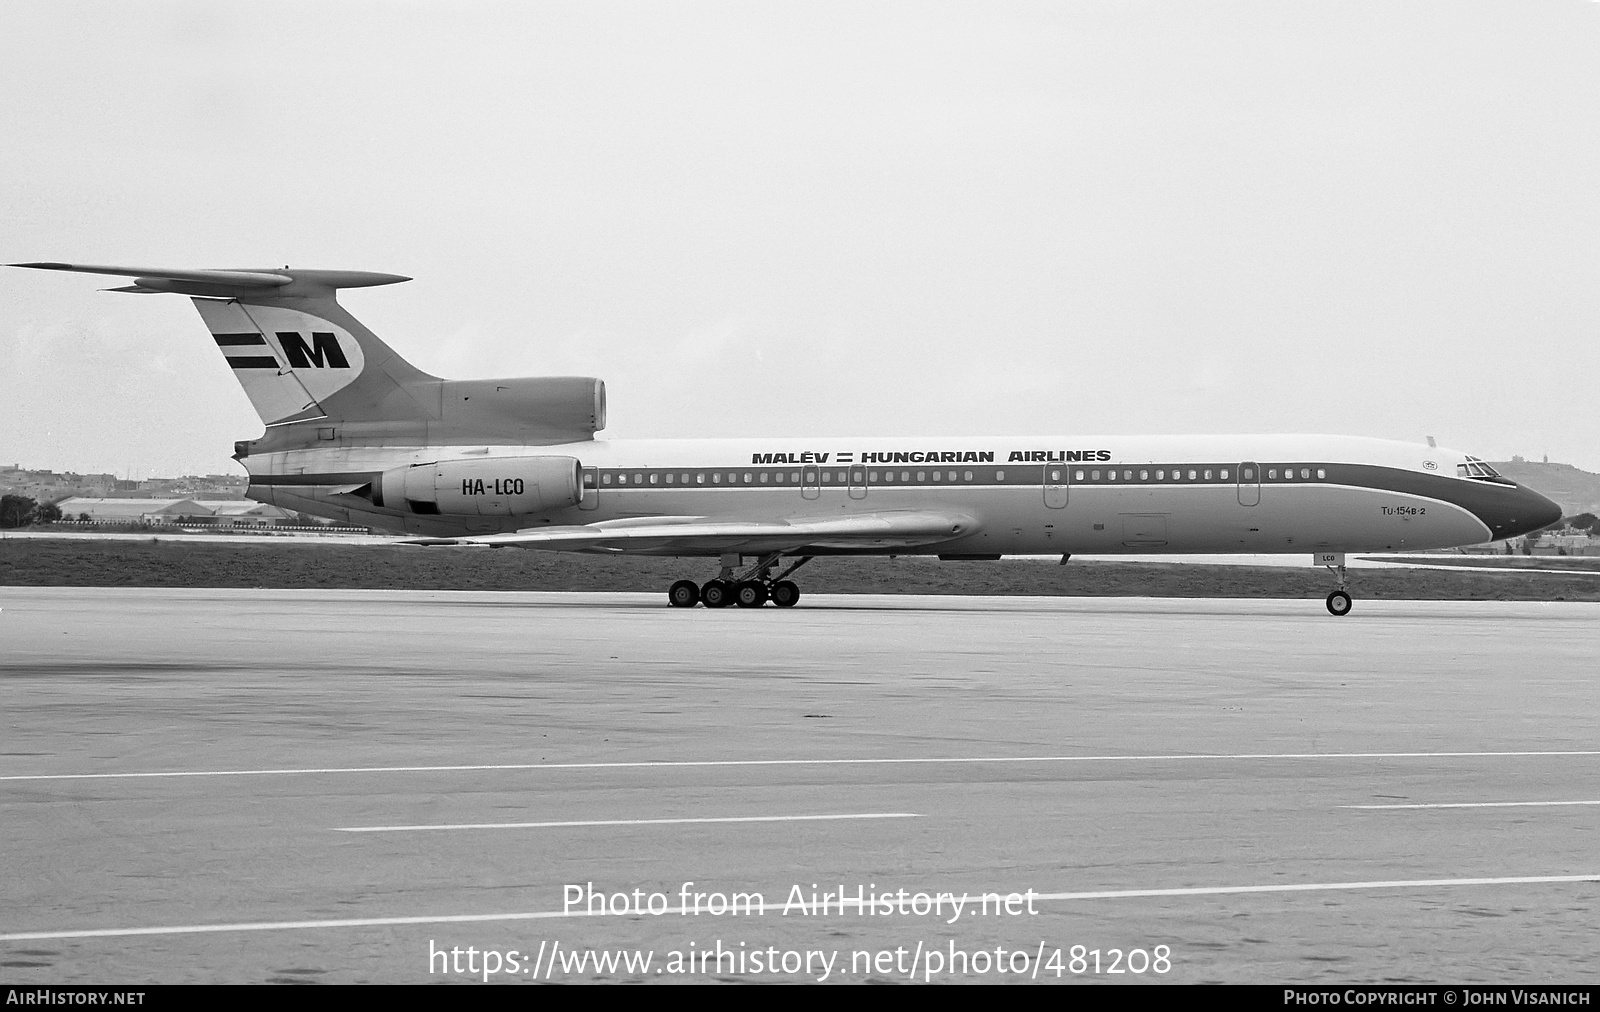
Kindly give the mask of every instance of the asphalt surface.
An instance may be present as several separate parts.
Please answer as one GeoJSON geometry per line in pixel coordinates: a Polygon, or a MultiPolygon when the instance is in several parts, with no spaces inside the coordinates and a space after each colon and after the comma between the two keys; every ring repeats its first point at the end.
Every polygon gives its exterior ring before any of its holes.
{"type": "Polygon", "coordinates": [[[794,610],[671,611],[659,595],[3,588],[0,602],[0,979],[15,983],[476,981],[497,961],[495,980],[866,980],[1347,983],[1393,981],[1562,983],[1600,980],[1592,939],[1600,907],[1599,604],[1365,602],[1339,620],[1314,601],[809,596],[794,610]],[[651,967],[593,966],[588,949],[651,953],[651,967]],[[563,901],[591,884],[615,912],[579,917],[563,901]],[[918,912],[914,894],[971,896],[960,914],[918,912]],[[890,894],[888,906],[810,907],[842,885],[847,897],[890,894]],[[733,893],[761,893],[765,911],[714,912],[733,893]]]}

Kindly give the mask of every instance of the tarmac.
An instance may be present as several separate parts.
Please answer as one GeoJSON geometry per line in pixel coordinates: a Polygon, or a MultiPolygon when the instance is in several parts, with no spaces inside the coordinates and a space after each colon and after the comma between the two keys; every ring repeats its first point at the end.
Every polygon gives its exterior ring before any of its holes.
{"type": "Polygon", "coordinates": [[[1359,601],[1350,617],[1333,619],[1318,601],[808,596],[794,610],[669,610],[662,595],[433,592],[1,588],[0,604],[0,975],[7,983],[766,981],[1414,983],[1592,983],[1600,979],[1593,941],[1600,896],[1599,604],[1359,601]]]}

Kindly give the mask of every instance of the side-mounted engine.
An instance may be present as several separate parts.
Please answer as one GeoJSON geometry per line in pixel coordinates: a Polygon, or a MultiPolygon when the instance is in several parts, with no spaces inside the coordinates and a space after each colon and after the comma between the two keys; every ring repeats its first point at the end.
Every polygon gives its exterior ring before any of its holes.
{"type": "Polygon", "coordinates": [[[371,501],[378,507],[422,515],[465,516],[512,516],[546,513],[578,505],[582,496],[581,463],[574,457],[552,455],[440,461],[387,469],[371,485],[371,501]]]}

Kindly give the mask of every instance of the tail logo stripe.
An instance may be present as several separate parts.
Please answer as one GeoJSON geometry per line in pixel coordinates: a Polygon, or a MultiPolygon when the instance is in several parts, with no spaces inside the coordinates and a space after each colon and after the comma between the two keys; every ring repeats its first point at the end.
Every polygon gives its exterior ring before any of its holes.
{"type": "Polygon", "coordinates": [[[351,367],[335,335],[330,332],[312,332],[312,345],[308,347],[303,336],[299,332],[287,331],[277,331],[277,337],[293,368],[310,369],[314,364],[316,368],[330,368],[347,369],[351,367]]]}
{"type": "Polygon", "coordinates": [[[266,301],[258,302],[197,298],[193,301],[230,369],[264,423],[272,425],[328,415],[323,401],[360,380],[366,362],[358,337],[326,317],[266,301]]]}

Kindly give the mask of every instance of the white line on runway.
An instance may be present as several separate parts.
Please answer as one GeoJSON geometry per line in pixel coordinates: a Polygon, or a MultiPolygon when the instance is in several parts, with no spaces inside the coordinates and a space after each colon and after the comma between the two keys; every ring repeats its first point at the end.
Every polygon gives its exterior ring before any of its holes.
{"type": "Polygon", "coordinates": [[[10,775],[0,776],[0,782],[65,780],[383,773],[656,768],[924,764],[1113,762],[1125,761],[1280,760],[1399,759],[1530,757],[1577,757],[1600,756],[1600,750],[1569,750],[1561,751],[1477,751],[1334,753],[1101,755],[1077,756],[961,757],[656,761],[448,765],[321,768],[285,768],[236,770],[10,775]]]}
{"type": "MultiPolygon", "coordinates": [[[[543,920],[607,916],[639,916],[636,912],[616,914],[582,911],[541,911],[506,913],[259,922],[8,933],[0,935],[0,942],[60,939],[366,927],[543,920]]],[[[1600,872],[1580,875],[1532,876],[1315,883],[1040,893],[1033,893],[1034,900],[1069,901],[1367,890],[1444,888],[1477,886],[1600,883],[1600,872]]],[[[758,914],[782,910],[782,903],[757,903],[750,908],[758,914]]],[[[663,915],[698,913],[693,908],[675,907],[664,910],[663,915]]]]}
{"type": "Polygon", "coordinates": [[[1340,807],[1349,809],[1372,810],[1424,809],[1491,808],[1572,806],[1585,806],[1600,805],[1600,801],[1527,801],[1520,802],[1445,803],[1378,805],[1349,805],[1340,807]]]}
{"type": "Polygon", "coordinates": [[[794,815],[734,817],[679,818],[573,821],[478,824],[336,827],[334,831],[353,833],[421,831],[430,830],[464,830],[661,825],[719,823],[750,823],[879,819],[899,819],[922,817],[917,813],[861,813],[855,814],[794,815]]]}

